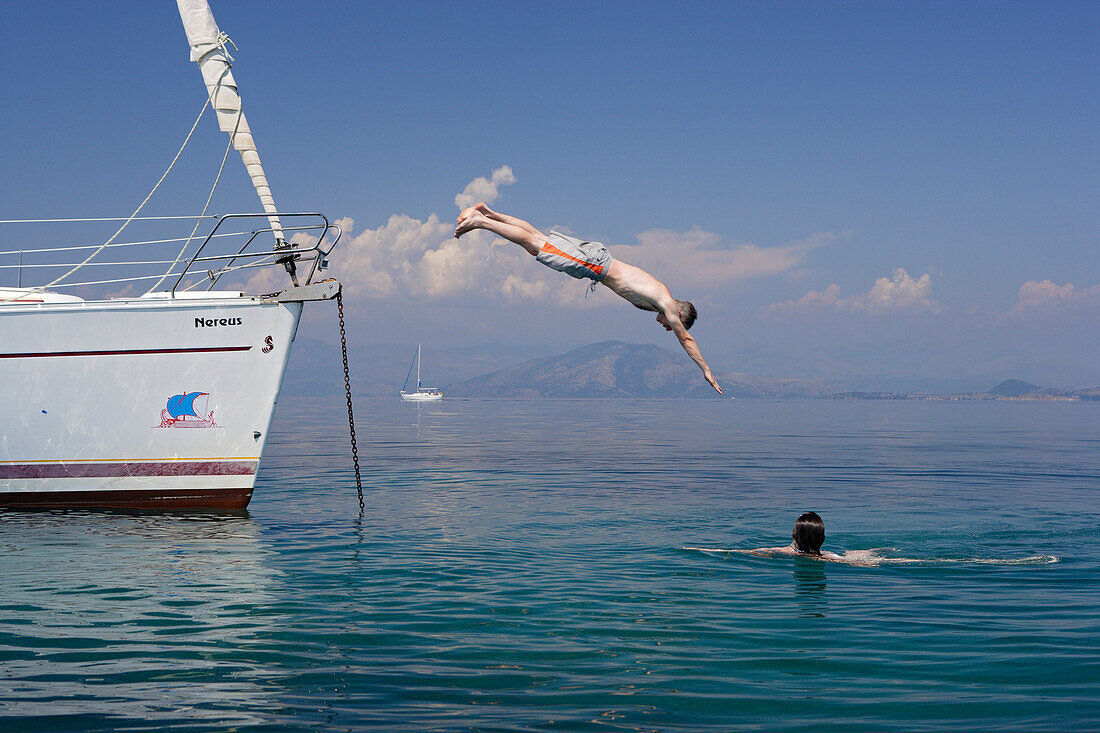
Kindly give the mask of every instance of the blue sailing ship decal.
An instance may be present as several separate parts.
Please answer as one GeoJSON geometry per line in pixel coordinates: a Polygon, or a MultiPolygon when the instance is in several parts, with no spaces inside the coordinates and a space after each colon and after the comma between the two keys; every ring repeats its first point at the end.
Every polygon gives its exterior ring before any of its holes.
{"type": "Polygon", "coordinates": [[[161,410],[161,424],[157,427],[168,428],[202,428],[217,427],[212,410],[208,410],[208,403],[209,393],[196,391],[183,393],[171,396],[167,401],[165,408],[161,410]]]}

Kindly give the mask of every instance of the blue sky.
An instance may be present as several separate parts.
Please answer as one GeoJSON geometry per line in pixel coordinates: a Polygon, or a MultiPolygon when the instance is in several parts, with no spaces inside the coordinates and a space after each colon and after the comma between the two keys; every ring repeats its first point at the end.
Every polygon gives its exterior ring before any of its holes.
{"type": "MultiPolygon", "coordinates": [[[[1095,3],[650,3],[408,3],[212,2],[219,25],[238,45],[234,70],[277,203],[284,209],[318,209],[353,226],[333,269],[348,286],[364,341],[427,341],[443,346],[488,342],[565,347],[612,338],[677,347],[650,319],[602,291],[585,300],[583,287],[484,237],[447,241],[457,195],[482,176],[496,208],[612,245],[612,253],[647,268],[701,308],[695,334],[708,358],[723,370],[832,379],[862,384],[970,388],[1011,376],[1060,386],[1100,381],[1100,194],[1100,74],[1096,69],[1100,6],[1095,3]]],[[[197,114],[205,95],[172,2],[72,3],[1,1],[0,55],[4,73],[1,218],[128,214],[157,179],[197,114]]],[[[210,119],[154,211],[189,214],[200,209],[225,144],[210,119]]],[[[257,209],[239,164],[230,171],[214,204],[219,211],[257,209]]]]}

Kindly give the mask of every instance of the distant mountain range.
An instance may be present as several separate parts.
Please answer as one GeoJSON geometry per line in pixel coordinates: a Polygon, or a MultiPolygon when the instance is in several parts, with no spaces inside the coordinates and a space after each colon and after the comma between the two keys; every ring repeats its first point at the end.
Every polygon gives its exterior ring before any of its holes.
{"type": "MultiPolygon", "coordinates": [[[[577,348],[563,354],[543,356],[531,350],[502,345],[480,345],[455,349],[436,349],[426,346],[424,361],[425,384],[442,387],[448,397],[505,398],[719,398],[686,354],[653,345],[606,341],[577,348]]],[[[1011,378],[984,392],[941,394],[912,394],[885,392],[842,392],[822,382],[805,379],[772,378],[718,370],[714,371],[725,397],[775,399],[866,399],[1039,400],[1100,400],[1100,384],[1069,389],[1046,388],[1011,378]]],[[[396,396],[407,373],[416,345],[352,345],[350,364],[354,394],[365,397],[396,396]]],[[[300,337],[291,356],[286,379],[297,394],[323,396],[343,394],[343,379],[339,346],[300,337]]]]}
{"type": "MultiPolygon", "coordinates": [[[[470,397],[548,398],[553,397],[648,397],[652,398],[717,397],[713,389],[703,380],[700,370],[685,355],[650,344],[639,345],[613,341],[607,341],[578,348],[564,354],[533,360],[450,385],[445,390],[450,397],[470,397]]],[[[807,380],[765,378],[736,373],[715,373],[726,397],[757,398],[817,398],[829,396],[830,390],[822,384],[807,380]]]]}

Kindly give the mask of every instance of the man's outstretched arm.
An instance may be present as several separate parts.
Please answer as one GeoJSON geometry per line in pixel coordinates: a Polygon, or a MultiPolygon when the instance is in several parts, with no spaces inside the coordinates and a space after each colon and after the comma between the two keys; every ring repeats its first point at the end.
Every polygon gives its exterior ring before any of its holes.
{"type": "Polygon", "coordinates": [[[705,379],[718,393],[722,395],[722,390],[715,379],[700,350],[695,340],[690,334],[680,319],[678,311],[674,304],[672,308],[665,308],[664,313],[665,318],[687,354],[701,369],[705,379]]]}

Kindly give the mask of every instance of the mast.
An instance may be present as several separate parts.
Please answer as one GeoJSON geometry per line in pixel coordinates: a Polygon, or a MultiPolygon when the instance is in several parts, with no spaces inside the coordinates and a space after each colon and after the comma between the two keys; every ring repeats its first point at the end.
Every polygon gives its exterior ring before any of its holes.
{"type": "Polygon", "coordinates": [[[210,103],[216,113],[220,129],[230,134],[233,147],[238,150],[267,216],[278,246],[284,243],[284,234],[251,131],[243,112],[237,86],[230,69],[232,59],[226,50],[225,43],[232,43],[216,24],[207,0],[176,0],[191,50],[190,59],[198,64],[208,91],[210,103]]]}
{"type": "Polygon", "coordinates": [[[421,344],[418,344],[417,363],[417,372],[418,376],[417,385],[417,392],[419,393],[421,390],[421,344]]]}

